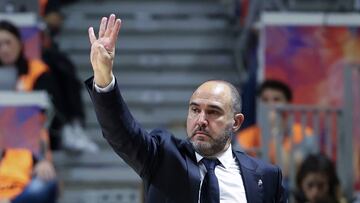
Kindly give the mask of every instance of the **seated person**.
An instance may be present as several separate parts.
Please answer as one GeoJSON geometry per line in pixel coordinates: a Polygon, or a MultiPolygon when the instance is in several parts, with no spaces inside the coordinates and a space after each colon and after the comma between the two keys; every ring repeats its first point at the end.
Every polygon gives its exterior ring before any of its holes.
{"type": "Polygon", "coordinates": [[[57,187],[55,170],[52,161],[52,155],[50,150],[48,130],[44,128],[45,118],[41,108],[35,105],[16,106],[3,104],[0,107],[0,202],[25,203],[51,203],[55,202],[57,191],[57,187]]]}
{"type": "MultiPolygon", "coordinates": [[[[33,157],[32,153],[27,150],[11,149],[2,149],[1,157],[0,174],[1,178],[0,185],[1,193],[0,198],[4,202],[43,202],[39,199],[45,198],[44,202],[51,202],[43,192],[47,193],[54,190],[56,184],[54,183],[55,171],[51,161],[50,144],[48,137],[47,130],[43,130],[40,137],[45,150],[42,157],[33,157]],[[15,185],[19,187],[16,191],[6,191],[8,187],[16,189],[13,184],[12,180],[16,180],[15,185]],[[12,177],[5,182],[6,177],[12,177]],[[18,162],[20,158],[25,162],[18,162]],[[25,191],[23,190],[26,185],[25,191]]],[[[24,56],[20,33],[16,27],[10,23],[5,21],[0,21],[0,68],[7,66],[16,68],[17,74],[16,86],[12,89],[20,91],[47,90],[55,105],[56,110],[62,109],[62,103],[53,98],[58,98],[57,94],[56,85],[53,80],[48,68],[41,60],[27,60],[24,56]]]]}
{"type": "Polygon", "coordinates": [[[16,68],[18,76],[17,83],[15,89],[21,91],[30,91],[38,89],[44,90],[43,89],[47,90],[50,95],[54,94],[55,85],[51,83],[52,77],[47,66],[41,60],[35,59],[29,60],[25,58],[23,51],[23,47],[19,30],[15,26],[10,23],[6,21],[0,21],[0,66],[10,66],[16,68]]]}
{"type": "MultiPolygon", "coordinates": [[[[258,99],[263,103],[272,106],[282,104],[290,104],[292,99],[292,93],[290,89],[287,85],[280,81],[274,80],[265,80],[260,86],[258,93],[258,99]]],[[[245,151],[251,155],[255,156],[259,155],[261,144],[262,146],[261,130],[258,125],[254,125],[244,129],[237,134],[237,139],[239,144],[245,151]]],[[[313,133],[312,129],[308,127],[305,128],[305,136],[303,136],[301,124],[297,123],[293,123],[292,130],[294,137],[294,144],[298,145],[305,142],[307,150],[311,150],[312,145],[313,133]]],[[[284,133],[284,138],[282,142],[284,153],[281,154],[289,154],[292,147],[291,144],[291,140],[288,134],[289,130],[286,123],[286,119],[282,119],[282,129],[284,133]]],[[[269,118],[271,132],[279,132],[279,130],[275,123],[276,115],[274,111],[270,111],[269,118]]],[[[272,140],[269,149],[269,157],[272,163],[276,162],[275,161],[275,151],[274,140],[272,140]]]]}
{"type": "Polygon", "coordinates": [[[84,134],[80,126],[79,122],[75,122],[67,120],[68,105],[66,105],[68,97],[63,95],[60,87],[50,68],[42,61],[37,59],[27,59],[24,55],[23,47],[19,30],[15,26],[8,22],[4,21],[0,21],[0,68],[3,66],[8,66],[16,68],[17,72],[17,81],[15,89],[19,91],[45,90],[50,96],[54,105],[56,114],[50,128],[51,141],[50,143],[55,149],[60,147],[60,143],[55,143],[58,141],[57,136],[61,131],[69,131],[63,126],[73,126],[71,122],[73,122],[75,127],[69,129],[76,129],[69,132],[74,134],[74,131],[81,132],[76,134],[84,134]]]}
{"type": "MultiPolygon", "coordinates": [[[[57,84],[54,83],[54,80],[47,65],[40,60],[36,59],[32,59],[28,60],[24,54],[23,47],[19,30],[12,24],[6,21],[0,21],[0,69],[2,66],[6,66],[15,68],[17,72],[17,76],[16,87],[13,88],[13,90],[21,91],[25,91],[29,92],[35,90],[45,90],[50,96],[57,112],[64,110],[64,106],[59,99],[58,90],[57,84]]],[[[58,122],[59,118],[55,118],[55,122],[58,122]]]]}
{"type": "Polygon", "coordinates": [[[81,96],[82,84],[79,80],[76,74],[76,67],[65,53],[60,50],[58,45],[54,40],[61,31],[63,23],[64,17],[61,11],[64,1],[54,0],[40,1],[41,13],[40,13],[47,27],[42,32],[42,58],[44,61],[50,68],[55,77],[56,83],[61,85],[60,93],[62,98],[67,98],[62,101],[65,107],[65,111],[62,113],[64,118],[63,122],[54,127],[61,130],[53,132],[52,134],[60,134],[61,139],[62,147],[70,151],[83,152],[96,152],[99,150],[97,145],[87,136],[84,129],[85,123],[85,119],[84,104],[81,96]]]}
{"type": "Polygon", "coordinates": [[[62,147],[68,150],[84,152],[94,152],[98,151],[98,147],[86,134],[84,129],[85,123],[85,118],[84,105],[81,94],[82,88],[82,84],[77,76],[76,67],[74,64],[65,52],[61,51],[55,39],[61,31],[63,20],[63,16],[60,11],[60,2],[55,1],[51,2],[49,1],[45,8],[43,19],[46,24],[46,29],[43,30],[42,35],[42,58],[47,65],[49,65],[51,71],[55,77],[56,83],[61,86],[60,93],[62,98],[67,98],[62,101],[65,107],[65,111],[63,112],[64,122],[57,128],[61,128],[62,147]]]}
{"type": "Polygon", "coordinates": [[[296,185],[297,189],[294,193],[295,200],[299,203],[334,203],[347,202],[341,197],[340,190],[340,186],[339,182],[334,165],[331,160],[324,155],[318,154],[314,155],[308,155],[300,166],[296,179],[296,185]]]}
{"type": "Polygon", "coordinates": [[[53,203],[56,201],[57,193],[57,184],[55,180],[55,170],[51,162],[45,158],[40,160],[32,154],[31,150],[23,149],[9,148],[7,149],[0,150],[0,203],[53,203]]]}

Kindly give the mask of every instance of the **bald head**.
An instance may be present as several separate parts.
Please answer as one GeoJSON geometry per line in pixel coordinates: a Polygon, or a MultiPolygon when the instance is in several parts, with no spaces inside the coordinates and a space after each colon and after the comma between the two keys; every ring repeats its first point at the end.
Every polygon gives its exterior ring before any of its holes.
{"type": "Polygon", "coordinates": [[[211,80],[205,82],[199,86],[195,92],[194,92],[192,97],[200,92],[201,92],[205,91],[216,95],[220,97],[224,97],[224,102],[228,103],[230,106],[233,113],[241,113],[241,98],[239,93],[236,87],[230,83],[226,81],[220,80],[211,80]]]}

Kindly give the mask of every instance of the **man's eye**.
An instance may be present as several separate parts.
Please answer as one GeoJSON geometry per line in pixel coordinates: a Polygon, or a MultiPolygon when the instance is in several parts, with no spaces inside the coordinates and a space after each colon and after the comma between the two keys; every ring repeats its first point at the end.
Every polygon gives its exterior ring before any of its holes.
{"type": "Polygon", "coordinates": [[[191,108],[192,112],[197,113],[199,113],[199,109],[195,108],[191,108]]]}
{"type": "Polygon", "coordinates": [[[219,113],[220,112],[213,110],[208,111],[208,114],[211,115],[218,115],[219,113]]]}

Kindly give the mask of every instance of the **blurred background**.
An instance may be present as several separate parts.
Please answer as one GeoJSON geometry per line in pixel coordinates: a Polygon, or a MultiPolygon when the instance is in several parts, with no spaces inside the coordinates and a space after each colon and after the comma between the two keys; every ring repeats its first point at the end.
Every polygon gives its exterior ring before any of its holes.
{"type": "MultiPolygon", "coordinates": [[[[27,149],[33,157],[30,171],[25,172],[28,177],[32,170],[56,182],[52,191],[43,190],[53,198],[41,202],[80,203],[137,203],[143,202],[143,188],[141,180],[112,150],[102,137],[92,104],[83,84],[84,80],[93,75],[88,55],[90,48],[87,32],[89,25],[98,30],[101,17],[114,13],[123,21],[117,48],[114,71],[125,99],[137,120],[148,130],[158,127],[167,128],[179,138],[186,137],[185,125],[189,98],[196,87],[208,79],[222,79],[232,83],[241,91],[245,121],[240,132],[233,138],[233,143],[250,154],[279,165],[284,172],[284,183],[291,202],[360,202],[360,1],[352,0],[155,0],[0,0],[0,153],[3,163],[9,149],[27,149]],[[323,185],[315,181],[314,190],[321,191],[321,186],[325,187],[322,201],[312,201],[310,195],[311,185],[306,187],[306,175],[311,172],[330,175],[323,177],[323,185]],[[49,165],[43,169],[36,167],[45,159],[49,165]],[[329,167],[316,163],[324,160],[329,160],[329,167]],[[306,170],[307,163],[311,163],[310,169],[306,170]]],[[[30,176],[16,192],[8,193],[0,191],[0,198],[15,203],[34,179],[30,176]]],[[[9,176],[0,172],[0,178],[9,176]]]]}

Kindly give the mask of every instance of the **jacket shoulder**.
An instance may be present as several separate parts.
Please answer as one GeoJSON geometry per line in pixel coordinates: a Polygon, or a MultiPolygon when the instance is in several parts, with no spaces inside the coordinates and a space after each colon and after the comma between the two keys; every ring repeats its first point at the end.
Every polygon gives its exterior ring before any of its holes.
{"type": "Polygon", "coordinates": [[[279,173],[280,169],[278,166],[271,164],[262,160],[258,158],[253,157],[246,154],[245,152],[236,150],[235,152],[237,156],[240,160],[239,160],[242,166],[250,169],[255,171],[260,174],[263,175],[271,173],[279,173]]]}

